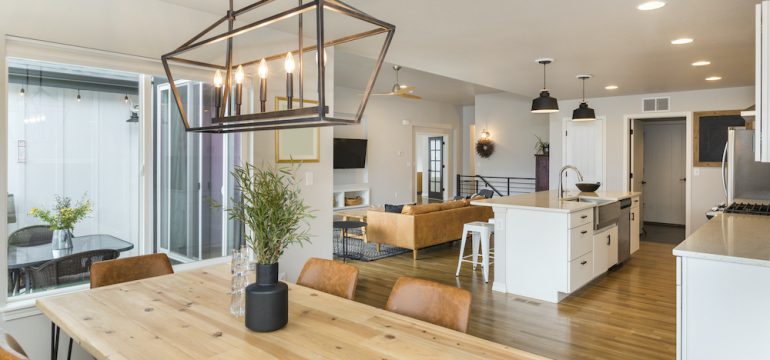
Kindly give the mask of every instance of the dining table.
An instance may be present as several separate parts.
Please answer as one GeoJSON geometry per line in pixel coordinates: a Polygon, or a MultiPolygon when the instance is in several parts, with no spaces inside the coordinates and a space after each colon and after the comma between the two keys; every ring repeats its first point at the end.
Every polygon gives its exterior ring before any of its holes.
{"type": "Polygon", "coordinates": [[[294,284],[289,282],[289,322],[284,328],[271,332],[252,332],[245,327],[243,318],[230,314],[230,264],[217,264],[183,272],[39,299],[35,304],[44,315],[96,359],[544,359],[537,355],[450,329],[294,284]]]}
{"type": "Polygon", "coordinates": [[[49,261],[65,256],[82,252],[105,249],[123,252],[133,249],[134,245],[131,243],[108,234],[90,234],[92,235],[77,236],[72,238],[72,249],[53,250],[51,241],[41,245],[29,246],[14,246],[12,245],[8,247],[8,267],[12,283],[14,287],[13,293],[17,293],[20,287],[21,275],[25,268],[39,266],[49,261]]]}

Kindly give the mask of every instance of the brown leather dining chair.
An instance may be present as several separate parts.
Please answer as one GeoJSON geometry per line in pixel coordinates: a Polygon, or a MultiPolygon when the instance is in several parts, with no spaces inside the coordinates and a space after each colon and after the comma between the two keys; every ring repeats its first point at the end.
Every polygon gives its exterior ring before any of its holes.
{"type": "Polygon", "coordinates": [[[90,276],[90,284],[91,288],[96,288],[131,281],[175,273],[166,254],[160,253],[156,254],[152,254],[105,261],[92,264],[90,276]]]}
{"type": "Polygon", "coordinates": [[[353,300],[355,294],[359,270],[354,266],[329,260],[314,258],[309,258],[305,264],[297,280],[297,284],[311,288],[337,296],[353,300]]]}
{"type": "Polygon", "coordinates": [[[12,336],[4,331],[0,329],[0,360],[27,360],[28,358],[24,350],[12,336]]]}
{"type": "Polygon", "coordinates": [[[400,277],[395,283],[384,309],[397,313],[462,332],[467,332],[470,314],[471,302],[472,297],[470,291],[435,282],[422,279],[407,277],[400,277]]]}

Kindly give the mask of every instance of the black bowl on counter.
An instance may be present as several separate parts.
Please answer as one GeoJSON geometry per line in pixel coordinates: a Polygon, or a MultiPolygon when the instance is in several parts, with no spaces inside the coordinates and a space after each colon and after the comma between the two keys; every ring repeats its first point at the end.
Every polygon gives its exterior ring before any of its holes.
{"type": "Polygon", "coordinates": [[[601,186],[601,182],[591,183],[586,183],[582,182],[580,183],[576,183],[577,188],[582,192],[594,192],[601,186]]]}

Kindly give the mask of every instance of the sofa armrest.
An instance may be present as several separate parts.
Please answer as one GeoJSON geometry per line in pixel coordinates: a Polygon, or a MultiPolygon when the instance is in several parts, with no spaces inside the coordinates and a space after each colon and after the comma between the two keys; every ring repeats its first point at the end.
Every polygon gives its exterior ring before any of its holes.
{"type": "Polygon", "coordinates": [[[406,215],[398,213],[392,213],[381,211],[373,211],[371,210],[367,212],[367,240],[371,242],[390,245],[410,249],[415,249],[415,240],[414,215],[406,215]]]}

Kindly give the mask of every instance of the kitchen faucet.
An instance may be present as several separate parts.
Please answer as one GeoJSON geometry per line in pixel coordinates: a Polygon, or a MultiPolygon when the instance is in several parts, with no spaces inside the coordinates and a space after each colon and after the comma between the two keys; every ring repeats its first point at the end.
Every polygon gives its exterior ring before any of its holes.
{"type": "Polygon", "coordinates": [[[562,199],[564,195],[563,182],[564,173],[565,173],[567,169],[571,169],[575,171],[577,175],[578,181],[582,182],[583,181],[583,177],[579,170],[574,166],[572,165],[566,165],[561,168],[561,169],[559,173],[558,194],[558,199],[562,199]]]}

